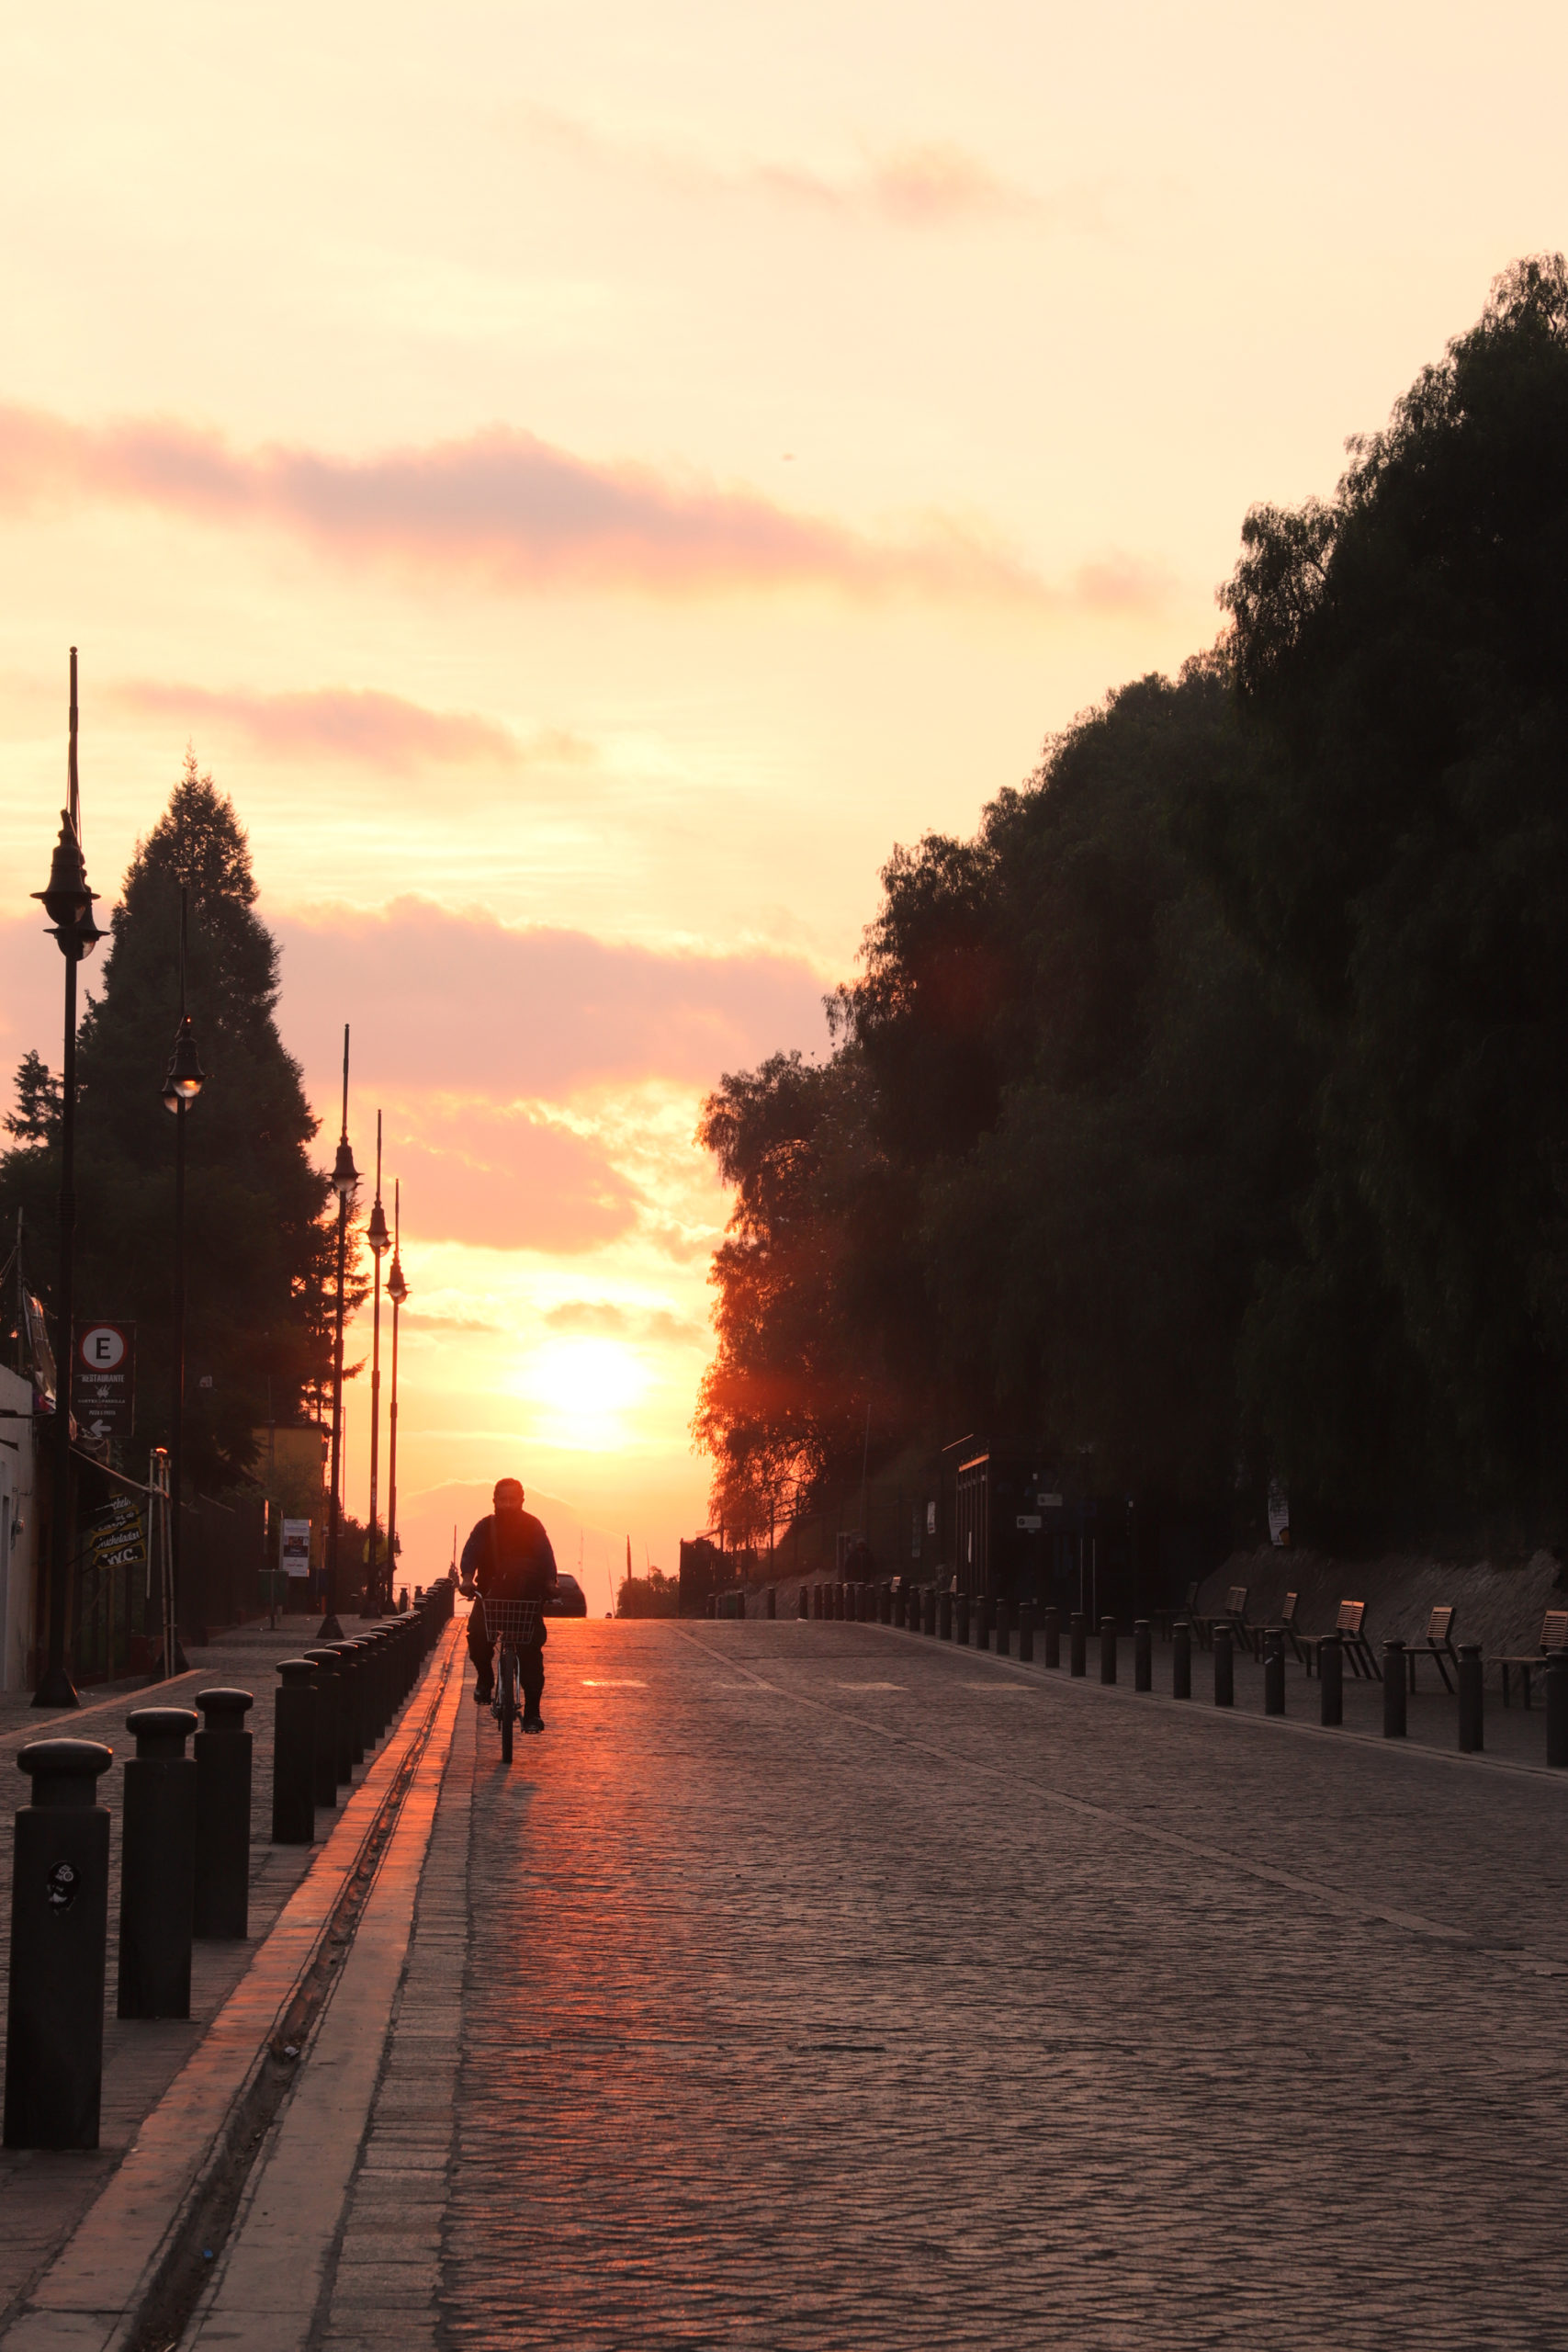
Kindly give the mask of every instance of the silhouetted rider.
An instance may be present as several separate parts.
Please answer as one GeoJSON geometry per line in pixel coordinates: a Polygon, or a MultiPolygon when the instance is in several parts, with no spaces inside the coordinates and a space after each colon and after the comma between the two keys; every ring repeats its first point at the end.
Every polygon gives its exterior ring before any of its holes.
{"type": "MultiPolygon", "coordinates": [[[[543,1602],[555,1595],[558,1571],[550,1542],[542,1523],[524,1509],[525,1495],[521,1481],[504,1477],[494,1485],[492,1514],[476,1523],[460,1556],[462,1589],[497,1598],[543,1602]]],[[[541,1615],[535,1640],[519,1648],[519,1678],[525,1710],[522,1728],[533,1732],[543,1728],[540,1708],[545,1676],[542,1654],[547,1633],[541,1615]]],[[[486,1632],[481,1611],[476,1608],[469,1617],[468,1649],[478,1678],[474,1696],[477,1703],[489,1703],[493,1690],[493,1642],[486,1632]]]]}

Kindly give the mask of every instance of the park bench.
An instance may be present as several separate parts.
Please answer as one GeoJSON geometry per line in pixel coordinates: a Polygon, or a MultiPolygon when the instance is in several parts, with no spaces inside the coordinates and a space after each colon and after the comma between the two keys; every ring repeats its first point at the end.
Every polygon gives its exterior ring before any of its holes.
{"type": "Polygon", "coordinates": [[[1214,1619],[1200,1613],[1197,1605],[1202,1579],[1195,1579],[1189,1586],[1179,1614],[1190,1623],[1193,1636],[1202,1648],[1212,1647],[1214,1619]]]}
{"type": "Polygon", "coordinates": [[[1311,1655],[1319,1656],[1325,1641],[1337,1636],[1344,1656],[1356,1678],[1382,1680],[1381,1670],[1364,1627],[1366,1603],[1343,1600],[1338,1606],[1333,1635],[1301,1636],[1311,1655]]]}
{"type": "Polygon", "coordinates": [[[1534,1656],[1501,1656],[1488,1661],[1500,1668],[1504,1705],[1510,1703],[1510,1668],[1517,1668],[1520,1676],[1525,1708],[1529,1709],[1531,1702],[1531,1672],[1544,1668],[1548,1655],[1553,1650],[1568,1648],[1568,1609],[1548,1609],[1544,1613],[1540,1646],[1534,1656]]]}
{"type": "Polygon", "coordinates": [[[1450,1663],[1457,1669],[1459,1661],[1452,1637],[1457,1611],[1454,1606],[1436,1606],[1430,1611],[1425,1632],[1425,1653],[1415,1641],[1407,1648],[1410,1690],[1414,1692],[1416,1687],[1416,1663],[1418,1657],[1424,1654],[1431,1656],[1436,1663],[1445,1690],[1451,1691],[1455,1686],[1449,1674],[1450,1663]]]}
{"type": "Polygon", "coordinates": [[[1256,1657],[1259,1655],[1263,1628],[1248,1622],[1247,1615],[1248,1587],[1236,1585],[1228,1589],[1224,1616],[1214,1622],[1228,1623],[1235,1638],[1256,1657]]]}
{"type": "Polygon", "coordinates": [[[1259,1631],[1259,1651],[1269,1634],[1279,1634],[1290,1642],[1295,1658],[1310,1674],[1312,1667],[1311,1636],[1303,1636],[1296,1623],[1299,1596],[1294,1590],[1285,1595],[1279,1616],[1268,1622],[1259,1631]]]}

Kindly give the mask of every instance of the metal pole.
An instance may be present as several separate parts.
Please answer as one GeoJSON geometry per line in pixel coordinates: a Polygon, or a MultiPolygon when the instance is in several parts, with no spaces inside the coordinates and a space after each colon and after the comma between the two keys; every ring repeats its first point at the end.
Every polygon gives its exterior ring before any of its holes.
{"type": "MultiPolygon", "coordinates": [[[[392,1335],[389,1452],[389,1484],[387,1548],[387,1600],[389,1607],[394,1599],[397,1486],[398,1375],[399,1353],[399,1321],[401,1299],[398,1288],[392,1288],[392,1335]]],[[[400,1272],[400,1183],[395,1179],[393,1268],[400,1272]]]]}
{"type": "MultiPolygon", "coordinates": [[[[69,1709],[80,1703],[64,1659],[70,1549],[71,1488],[70,1445],[73,1356],[73,1234],[75,1216],[73,1172],[75,1091],[76,956],[66,947],[56,1329],[57,1348],[50,1578],[49,1641],[46,1671],[34,1695],[34,1706],[69,1709]]],[[[75,654],[72,654],[71,741],[73,771],[76,726],[75,654]]]]}
{"type": "MultiPolygon", "coordinates": [[[[343,1382],[346,1244],[349,1204],[347,1190],[340,1190],[337,1242],[333,1367],[333,1407],[326,1571],[325,1609],[318,1642],[339,1641],[344,1637],[337,1615],[339,1589],[340,1468],[342,1457],[343,1382]]],[[[349,1026],[345,1023],[343,1072],[343,1141],[345,1146],[349,1066],[349,1026]]]]}
{"type": "MultiPolygon", "coordinates": [[[[362,1619],[378,1619],[381,1614],[380,1587],[381,1576],[378,1544],[379,1406],[380,1393],[379,1327],[381,1295],[381,1249],[373,1249],[375,1267],[374,1287],[369,1483],[369,1504],[367,1567],[361,1613],[362,1619]]],[[[379,1210],[382,1154],[382,1114],[378,1111],[376,1203],[379,1210]]]]}
{"type": "Polygon", "coordinates": [[[181,1589],[184,1444],[185,1440],[186,1329],[185,1213],[186,1199],[186,1102],[181,1099],[176,1107],[175,1293],[175,1388],[171,1460],[171,1605],[170,1635],[174,1652],[164,1662],[164,1674],[171,1676],[185,1666],[179,1642],[178,1613],[181,1589]]]}

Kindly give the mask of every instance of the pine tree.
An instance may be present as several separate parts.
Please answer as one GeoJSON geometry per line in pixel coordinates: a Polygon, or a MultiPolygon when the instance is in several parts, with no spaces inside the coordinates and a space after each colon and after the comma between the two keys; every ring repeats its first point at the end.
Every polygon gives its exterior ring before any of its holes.
{"type": "MultiPolygon", "coordinates": [[[[136,1453],[169,1439],[173,1386],[174,1127],[160,1093],[178,1018],[179,891],[189,891],[187,1000],[208,1082],[186,1115],[186,1476],[195,1486],[229,1486],[252,1464],[254,1429],[272,1416],[286,1422],[329,1374],[333,1236],[324,1213],[330,1188],[308,1156],[318,1125],[274,1020],[279,981],[277,947],[257,915],[247,837],[231,802],[187,752],[184,773],[156,826],[137,847],[112,923],[112,938],[78,1035],[76,1317],[136,1322],[138,1337],[136,1453]]],[[[56,1238],[58,1087],[35,1052],[18,1070],[15,1148],[0,1160],[0,1217],[26,1207],[30,1275],[47,1292],[56,1238]]]]}

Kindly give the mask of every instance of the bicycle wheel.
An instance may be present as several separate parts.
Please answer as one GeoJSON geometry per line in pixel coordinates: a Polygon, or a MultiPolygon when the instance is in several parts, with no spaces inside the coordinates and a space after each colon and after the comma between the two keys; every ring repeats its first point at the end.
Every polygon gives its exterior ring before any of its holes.
{"type": "Polygon", "coordinates": [[[514,1723],[517,1713],[516,1691],[516,1657],[510,1645],[503,1643],[499,1666],[497,1692],[501,1726],[502,1760],[509,1765],[513,1759],[514,1723]]]}

